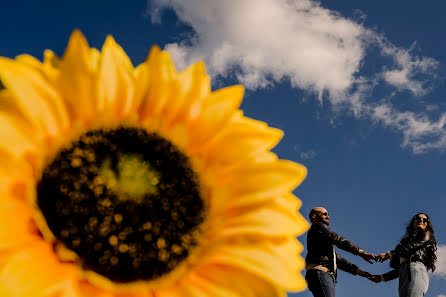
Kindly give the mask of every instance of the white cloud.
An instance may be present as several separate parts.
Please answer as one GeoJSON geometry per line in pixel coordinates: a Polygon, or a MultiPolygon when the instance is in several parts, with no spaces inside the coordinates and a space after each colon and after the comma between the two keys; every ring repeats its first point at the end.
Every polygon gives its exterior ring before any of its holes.
{"type": "Polygon", "coordinates": [[[364,50],[361,38],[363,30],[362,26],[341,17],[335,13],[323,8],[316,2],[305,0],[292,1],[278,0],[228,0],[224,1],[170,0],[153,0],[156,14],[164,7],[170,7],[174,9],[181,20],[191,26],[196,31],[196,38],[184,42],[168,44],[166,48],[171,54],[178,65],[184,66],[198,60],[205,59],[211,75],[219,74],[225,76],[235,73],[239,80],[249,88],[264,87],[283,78],[289,78],[293,86],[314,90],[319,92],[324,90],[335,91],[345,90],[354,82],[353,74],[358,71],[359,64],[364,54],[364,50]]]}
{"type": "Polygon", "coordinates": [[[432,58],[424,57],[417,57],[410,54],[412,48],[407,50],[396,47],[393,45],[385,42],[381,44],[382,54],[393,57],[395,63],[397,68],[383,71],[383,77],[386,82],[400,90],[408,90],[417,95],[424,95],[430,90],[424,86],[425,81],[421,81],[415,78],[418,74],[431,74],[431,76],[435,76],[434,70],[436,70],[438,66],[438,62],[432,58]]]}
{"type": "Polygon", "coordinates": [[[304,160],[309,160],[315,158],[317,154],[316,151],[309,149],[311,150],[309,150],[305,152],[300,152],[300,158],[304,160]]]}
{"type": "Polygon", "coordinates": [[[438,245],[437,248],[437,262],[435,263],[436,267],[436,269],[433,275],[440,278],[446,279],[446,245],[438,245]]]}
{"type": "Polygon", "coordinates": [[[429,104],[425,106],[426,110],[427,111],[431,111],[438,110],[439,108],[439,106],[435,104],[429,104]]]}
{"type": "Polygon", "coordinates": [[[403,137],[402,147],[410,147],[415,154],[419,153],[423,153],[429,150],[435,149],[442,150],[446,149],[446,113],[444,113],[435,121],[430,120],[428,116],[422,113],[416,113],[409,111],[399,111],[389,103],[384,103],[373,105],[359,103],[355,106],[357,117],[363,116],[367,116],[373,121],[380,123],[402,133],[403,137]]]}
{"type": "Polygon", "coordinates": [[[383,36],[365,27],[361,24],[345,18],[336,12],[323,8],[318,2],[310,0],[210,0],[206,1],[192,0],[151,0],[150,8],[153,21],[159,21],[163,9],[170,8],[175,11],[180,21],[190,25],[195,34],[179,42],[167,44],[165,48],[169,51],[179,69],[183,69],[187,66],[199,60],[205,60],[210,75],[223,77],[234,76],[248,88],[253,89],[267,87],[284,80],[289,80],[292,86],[318,94],[319,100],[328,99],[335,109],[347,108],[358,118],[368,118],[403,134],[402,146],[412,149],[414,153],[420,153],[432,149],[446,149],[445,115],[433,121],[425,114],[417,114],[395,108],[389,100],[370,98],[376,85],[385,83],[399,92],[404,91],[415,96],[421,96],[430,91],[429,80],[434,78],[438,63],[432,58],[417,56],[413,54],[415,46],[406,49],[395,46],[383,36]],[[378,56],[386,58],[390,57],[392,61],[368,76],[360,75],[369,48],[378,48],[378,56]]]}
{"type": "Polygon", "coordinates": [[[436,297],[446,297],[446,295],[441,294],[436,297]]]}

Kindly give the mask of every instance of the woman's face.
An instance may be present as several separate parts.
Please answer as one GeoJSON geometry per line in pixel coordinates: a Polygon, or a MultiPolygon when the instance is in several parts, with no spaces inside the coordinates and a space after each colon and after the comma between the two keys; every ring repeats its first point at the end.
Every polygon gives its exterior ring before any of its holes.
{"type": "Polygon", "coordinates": [[[416,215],[413,221],[413,223],[415,230],[426,230],[428,223],[428,219],[426,215],[422,214],[417,214],[419,215],[416,215]]]}

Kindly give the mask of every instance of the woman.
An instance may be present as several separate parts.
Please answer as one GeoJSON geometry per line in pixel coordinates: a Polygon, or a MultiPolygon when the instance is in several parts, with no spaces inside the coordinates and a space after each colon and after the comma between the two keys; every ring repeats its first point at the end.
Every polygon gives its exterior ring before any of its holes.
{"type": "Polygon", "coordinates": [[[435,271],[436,251],[437,249],[432,224],[428,216],[423,213],[417,213],[412,219],[406,230],[406,233],[394,250],[378,255],[378,260],[382,262],[391,258],[390,266],[395,269],[383,275],[373,275],[370,279],[377,283],[392,280],[399,277],[399,297],[422,297],[427,291],[429,283],[428,270],[435,271]]]}

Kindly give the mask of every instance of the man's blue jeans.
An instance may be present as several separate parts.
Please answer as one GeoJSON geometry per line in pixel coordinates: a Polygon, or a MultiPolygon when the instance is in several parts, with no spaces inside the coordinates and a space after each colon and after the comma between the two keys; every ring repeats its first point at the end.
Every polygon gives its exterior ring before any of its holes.
{"type": "Polygon", "coordinates": [[[312,293],[314,297],[335,297],[335,275],[330,274],[316,269],[312,269],[307,271],[305,277],[308,284],[308,288],[312,293]]]}

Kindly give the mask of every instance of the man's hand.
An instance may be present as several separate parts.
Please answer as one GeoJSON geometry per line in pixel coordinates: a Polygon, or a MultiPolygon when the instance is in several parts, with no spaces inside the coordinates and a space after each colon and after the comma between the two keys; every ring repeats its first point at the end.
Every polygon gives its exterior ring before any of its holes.
{"type": "Polygon", "coordinates": [[[384,279],[382,275],[370,275],[370,277],[368,277],[368,279],[376,283],[378,283],[384,281],[384,279]]]}
{"type": "Polygon", "coordinates": [[[373,264],[372,259],[376,261],[376,260],[378,256],[376,255],[365,252],[362,250],[359,251],[359,256],[360,256],[366,261],[371,264],[373,264]]]}
{"type": "Polygon", "coordinates": [[[377,258],[376,260],[382,263],[383,262],[389,259],[390,259],[390,255],[387,253],[382,253],[378,255],[377,254],[377,258]]]}
{"type": "Polygon", "coordinates": [[[366,278],[370,279],[373,276],[368,272],[364,271],[358,268],[358,275],[359,275],[366,278]]]}

